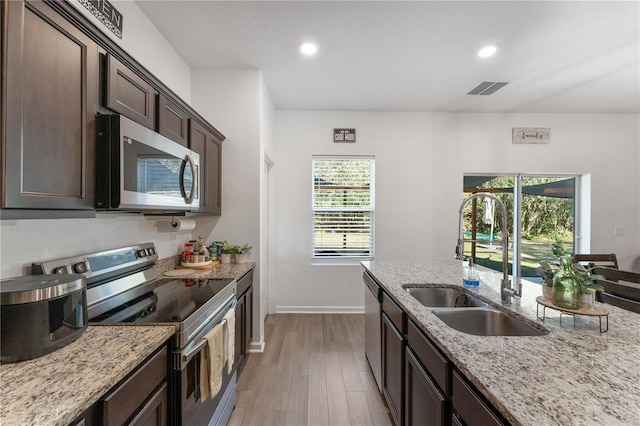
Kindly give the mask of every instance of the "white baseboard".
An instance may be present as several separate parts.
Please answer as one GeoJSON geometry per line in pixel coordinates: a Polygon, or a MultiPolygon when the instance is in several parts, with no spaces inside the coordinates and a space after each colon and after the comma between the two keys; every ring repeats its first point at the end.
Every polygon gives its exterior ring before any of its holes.
{"type": "Polygon", "coordinates": [[[264,340],[260,342],[251,342],[248,349],[246,350],[250,353],[260,353],[264,352],[265,344],[264,340]]]}
{"type": "Polygon", "coordinates": [[[296,313],[337,314],[364,314],[364,306],[324,306],[320,307],[316,306],[276,306],[275,313],[296,313]]]}

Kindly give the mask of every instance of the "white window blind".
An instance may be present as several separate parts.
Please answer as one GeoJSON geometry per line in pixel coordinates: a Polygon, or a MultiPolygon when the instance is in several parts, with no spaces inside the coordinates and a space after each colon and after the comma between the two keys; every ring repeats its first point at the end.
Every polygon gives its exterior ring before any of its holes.
{"type": "Polygon", "coordinates": [[[317,259],[333,259],[337,258],[366,259],[374,258],[374,157],[318,157],[313,157],[313,219],[312,258],[317,259]]]}

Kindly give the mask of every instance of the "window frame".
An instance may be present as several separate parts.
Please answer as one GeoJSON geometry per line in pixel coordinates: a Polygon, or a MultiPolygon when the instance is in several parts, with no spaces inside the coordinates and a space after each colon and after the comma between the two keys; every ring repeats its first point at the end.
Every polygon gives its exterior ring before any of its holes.
{"type": "Polygon", "coordinates": [[[371,155],[313,155],[311,163],[311,236],[310,253],[312,265],[322,265],[326,264],[341,265],[360,264],[361,261],[373,260],[375,256],[375,156],[371,155]],[[369,206],[360,208],[346,208],[342,209],[334,207],[315,207],[315,195],[316,187],[315,182],[316,160],[368,160],[370,173],[369,180],[369,206]],[[316,252],[316,212],[340,212],[342,211],[348,212],[359,211],[364,211],[369,212],[369,256],[332,255],[317,256],[316,252]]]}

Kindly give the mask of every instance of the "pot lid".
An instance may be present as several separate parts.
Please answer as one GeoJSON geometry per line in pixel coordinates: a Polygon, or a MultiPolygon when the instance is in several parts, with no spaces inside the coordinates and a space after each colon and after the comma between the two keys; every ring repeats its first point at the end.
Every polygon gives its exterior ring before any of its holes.
{"type": "Polygon", "coordinates": [[[50,274],[46,275],[31,275],[13,278],[0,281],[0,305],[11,305],[29,303],[53,299],[72,293],[79,290],[86,288],[86,282],[84,276],[79,274],[50,274]]]}

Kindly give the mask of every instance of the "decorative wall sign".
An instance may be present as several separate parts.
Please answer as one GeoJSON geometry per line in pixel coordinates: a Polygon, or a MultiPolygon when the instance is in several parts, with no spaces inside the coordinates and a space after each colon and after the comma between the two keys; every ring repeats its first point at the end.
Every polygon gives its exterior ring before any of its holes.
{"type": "Polygon", "coordinates": [[[334,143],[356,143],[356,129],[352,128],[351,129],[345,128],[334,128],[334,143]]]}
{"type": "Polygon", "coordinates": [[[550,128],[512,128],[512,143],[517,144],[550,144],[550,128]]]}
{"type": "Polygon", "coordinates": [[[107,0],[80,0],[78,1],[96,17],[112,32],[119,38],[122,39],[123,21],[123,15],[107,0]]]}

